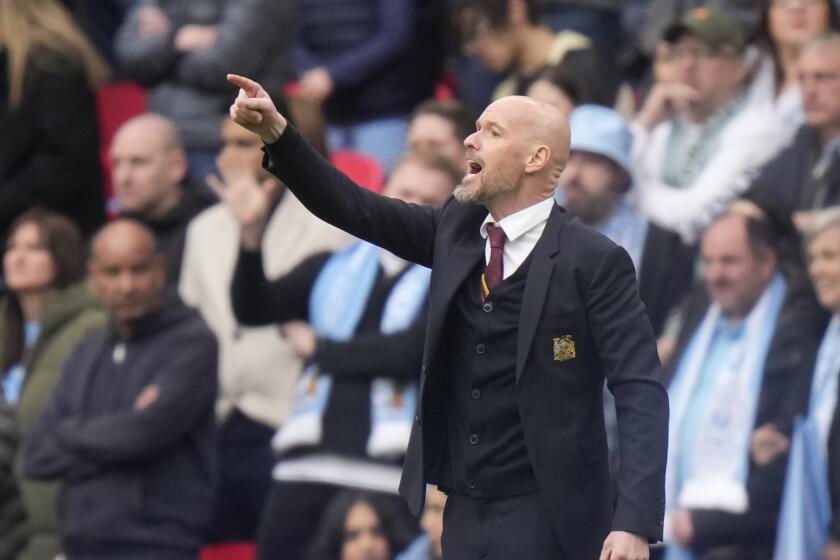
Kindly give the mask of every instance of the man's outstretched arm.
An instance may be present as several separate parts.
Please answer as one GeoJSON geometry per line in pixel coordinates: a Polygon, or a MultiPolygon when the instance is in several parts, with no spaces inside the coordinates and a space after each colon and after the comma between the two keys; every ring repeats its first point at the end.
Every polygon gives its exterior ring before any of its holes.
{"type": "MultiPolygon", "coordinates": [[[[431,267],[438,209],[410,204],[373,193],[359,186],[334,168],[309,147],[278,111],[267,93],[258,83],[241,76],[229,75],[227,80],[241,89],[230,110],[231,118],[245,128],[259,135],[266,145],[266,168],[284,182],[303,204],[318,217],[353,235],[385,248],[401,257],[431,267]]],[[[241,219],[243,247],[261,238],[267,220],[267,216],[250,224],[241,219]]],[[[225,200],[230,204],[236,204],[231,200],[225,200]]]]}

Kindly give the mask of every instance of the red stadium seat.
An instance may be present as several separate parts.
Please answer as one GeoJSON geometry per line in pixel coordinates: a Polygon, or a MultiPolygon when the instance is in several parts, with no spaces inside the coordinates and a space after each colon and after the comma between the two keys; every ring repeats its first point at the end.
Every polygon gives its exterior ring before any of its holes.
{"type": "Polygon", "coordinates": [[[147,98],[145,89],[138,85],[130,82],[116,82],[104,86],[97,93],[96,97],[100,136],[100,156],[103,167],[105,186],[105,195],[108,202],[109,215],[114,214],[111,210],[113,190],[111,180],[111,170],[109,156],[110,144],[116,132],[123,123],[147,110],[147,98]]]}
{"type": "Polygon", "coordinates": [[[230,543],[225,544],[206,546],[201,552],[200,560],[256,560],[256,545],[253,543],[230,543]]]}
{"type": "Polygon", "coordinates": [[[385,179],[384,172],[380,164],[373,158],[363,153],[352,151],[333,151],[330,157],[332,164],[341,171],[358,184],[374,192],[381,192],[384,185],[385,179]]]}

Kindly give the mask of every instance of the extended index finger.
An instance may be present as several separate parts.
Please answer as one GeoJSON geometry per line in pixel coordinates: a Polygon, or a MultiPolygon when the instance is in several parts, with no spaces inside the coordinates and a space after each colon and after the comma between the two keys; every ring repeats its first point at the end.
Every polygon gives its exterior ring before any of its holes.
{"type": "Polygon", "coordinates": [[[261,86],[256,82],[246,77],[234,74],[228,74],[227,77],[228,82],[240,88],[250,97],[256,97],[258,94],[261,86]]]}

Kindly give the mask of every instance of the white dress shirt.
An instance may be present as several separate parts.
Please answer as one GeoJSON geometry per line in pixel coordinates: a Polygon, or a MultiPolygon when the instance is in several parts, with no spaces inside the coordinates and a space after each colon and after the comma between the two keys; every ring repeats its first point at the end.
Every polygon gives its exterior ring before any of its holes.
{"type": "MultiPolygon", "coordinates": [[[[544,229],[551,211],[555,203],[552,196],[543,201],[519,211],[504,218],[497,223],[489,213],[480,227],[480,234],[487,241],[487,224],[491,223],[502,228],[506,236],[503,257],[503,278],[507,278],[514,273],[529,255],[537,243],[544,229]]],[[[489,239],[485,245],[485,262],[489,262],[491,250],[489,239]]]]}

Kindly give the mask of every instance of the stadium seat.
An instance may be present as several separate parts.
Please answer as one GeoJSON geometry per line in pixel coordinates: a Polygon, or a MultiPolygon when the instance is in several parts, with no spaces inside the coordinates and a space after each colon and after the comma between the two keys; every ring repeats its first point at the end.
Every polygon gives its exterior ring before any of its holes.
{"type": "Polygon", "coordinates": [[[333,165],[358,184],[374,192],[381,192],[384,185],[385,179],[384,172],[380,164],[373,158],[363,153],[346,150],[341,151],[335,151],[331,153],[330,159],[333,165]]]}

